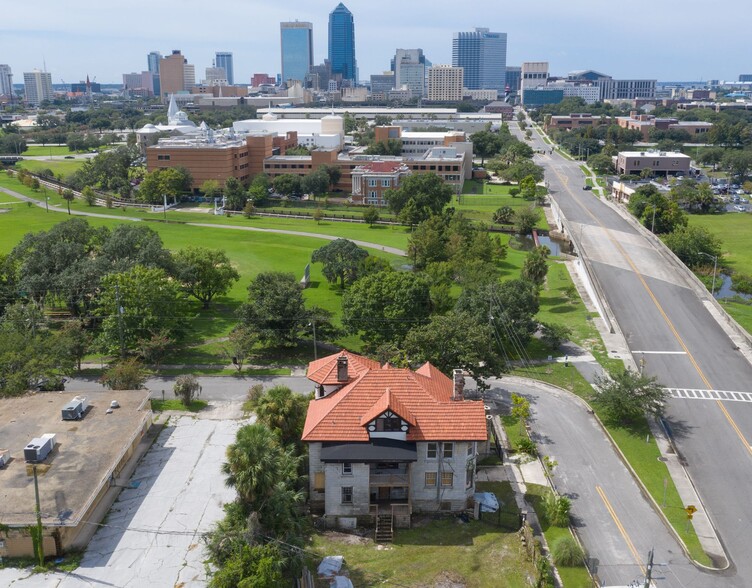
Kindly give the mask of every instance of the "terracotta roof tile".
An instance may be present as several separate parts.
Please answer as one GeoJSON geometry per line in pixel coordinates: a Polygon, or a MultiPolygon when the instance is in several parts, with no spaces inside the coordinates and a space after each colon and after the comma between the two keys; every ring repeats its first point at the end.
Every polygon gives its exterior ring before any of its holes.
{"type": "MultiPolygon", "coordinates": [[[[366,360],[377,367],[365,371],[342,388],[326,397],[312,400],[309,407],[302,439],[306,441],[369,441],[369,436],[364,424],[388,408],[408,420],[408,413],[413,418],[407,437],[409,441],[444,440],[467,440],[482,441],[487,438],[485,411],[482,401],[451,401],[453,384],[452,380],[427,363],[416,372],[385,366],[366,360]]],[[[366,359],[349,353],[349,358],[366,359]]],[[[318,363],[319,371],[324,364],[318,363]]]]}
{"type": "Polygon", "coordinates": [[[337,360],[341,357],[346,357],[348,360],[348,382],[352,381],[364,372],[370,369],[378,369],[381,365],[377,362],[361,356],[350,353],[344,349],[340,352],[309,363],[307,373],[307,377],[318,384],[332,385],[341,384],[343,382],[337,379],[337,360]]]}

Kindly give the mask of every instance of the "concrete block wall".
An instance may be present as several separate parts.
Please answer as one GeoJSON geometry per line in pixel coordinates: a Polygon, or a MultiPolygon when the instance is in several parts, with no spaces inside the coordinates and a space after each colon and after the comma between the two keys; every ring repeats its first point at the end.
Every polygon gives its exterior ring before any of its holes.
{"type": "Polygon", "coordinates": [[[363,515],[368,515],[370,504],[370,495],[369,488],[370,476],[369,465],[361,463],[352,463],[352,474],[346,475],[342,474],[342,463],[337,463],[325,463],[326,488],[325,501],[326,514],[336,516],[344,515],[348,516],[363,515]],[[342,495],[341,488],[347,486],[353,487],[352,504],[342,504],[342,495]]]}
{"type": "Polygon", "coordinates": [[[417,443],[418,461],[412,465],[411,474],[412,508],[413,512],[427,512],[439,510],[441,502],[449,502],[452,510],[460,510],[465,508],[469,497],[474,493],[474,485],[467,489],[465,484],[468,461],[475,459],[475,454],[467,456],[468,442],[454,442],[453,458],[444,458],[440,464],[438,459],[427,459],[426,454],[427,443],[417,443]],[[454,473],[453,487],[441,487],[441,471],[454,473]],[[425,487],[425,472],[437,472],[437,487],[425,487]]]}

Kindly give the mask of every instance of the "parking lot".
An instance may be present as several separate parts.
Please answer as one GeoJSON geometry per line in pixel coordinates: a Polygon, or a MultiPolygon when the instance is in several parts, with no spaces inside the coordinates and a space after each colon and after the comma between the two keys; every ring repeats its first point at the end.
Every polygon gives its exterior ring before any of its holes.
{"type": "Polygon", "coordinates": [[[80,567],[71,574],[30,575],[23,570],[0,570],[0,585],[61,588],[147,586],[179,586],[186,588],[206,585],[202,536],[223,514],[222,505],[234,499],[234,490],[227,488],[220,470],[226,447],[234,441],[235,433],[242,423],[237,421],[199,419],[191,417],[173,417],[138,466],[133,476],[120,495],[87,548],[80,567]]]}

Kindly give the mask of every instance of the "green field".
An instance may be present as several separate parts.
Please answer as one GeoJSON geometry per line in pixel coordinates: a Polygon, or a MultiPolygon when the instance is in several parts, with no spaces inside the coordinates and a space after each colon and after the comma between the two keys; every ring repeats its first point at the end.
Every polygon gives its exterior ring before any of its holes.
{"type": "MultiPolygon", "coordinates": [[[[512,197],[509,193],[509,189],[513,187],[509,185],[491,184],[474,180],[469,180],[464,183],[463,192],[459,197],[455,196],[450,205],[461,211],[469,218],[491,224],[494,211],[501,207],[508,206],[515,210],[529,207],[532,203],[519,197],[512,197]]],[[[541,214],[541,219],[537,226],[540,230],[548,230],[549,226],[543,214],[541,214]]]]}
{"type": "Polygon", "coordinates": [[[16,164],[16,167],[25,169],[32,173],[37,173],[42,170],[49,169],[57,176],[65,177],[80,169],[85,160],[81,159],[74,159],[70,160],[25,160],[16,164]]]}
{"type": "Polygon", "coordinates": [[[692,215],[688,216],[690,225],[705,227],[721,239],[724,253],[724,264],[728,265],[732,270],[742,273],[752,275],[752,214],[742,213],[726,213],[711,215],[692,215]]]}
{"type": "Polygon", "coordinates": [[[73,154],[66,145],[45,145],[31,144],[27,146],[27,150],[20,155],[29,157],[40,156],[64,156],[73,154]]]}

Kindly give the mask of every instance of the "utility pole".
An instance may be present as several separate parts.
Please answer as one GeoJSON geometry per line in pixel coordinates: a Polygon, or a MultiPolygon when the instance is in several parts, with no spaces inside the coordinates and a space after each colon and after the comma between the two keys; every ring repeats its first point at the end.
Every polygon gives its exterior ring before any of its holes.
{"type": "Polygon", "coordinates": [[[654,554],[654,550],[652,547],[649,553],[646,571],[646,577],[645,581],[644,588],[650,588],[652,579],[653,560],[654,554]]]}
{"type": "Polygon", "coordinates": [[[125,355],[124,340],[123,317],[124,310],[121,305],[120,300],[119,285],[115,285],[115,290],[116,302],[118,317],[118,325],[120,348],[120,355],[123,359],[125,355]]]}
{"type": "Polygon", "coordinates": [[[314,359],[315,360],[317,360],[317,351],[316,330],[316,324],[315,320],[312,320],[313,337],[314,359]]]}
{"type": "Polygon", "coordinates": [[[43,540],[40,502],[38,481],[37,468],[35,463],[32,467],[34,481],[35,499],[35,509],[37,532],[37,550],[38,563],[41,568],[44,564],[44,555],[43,540]]]}

